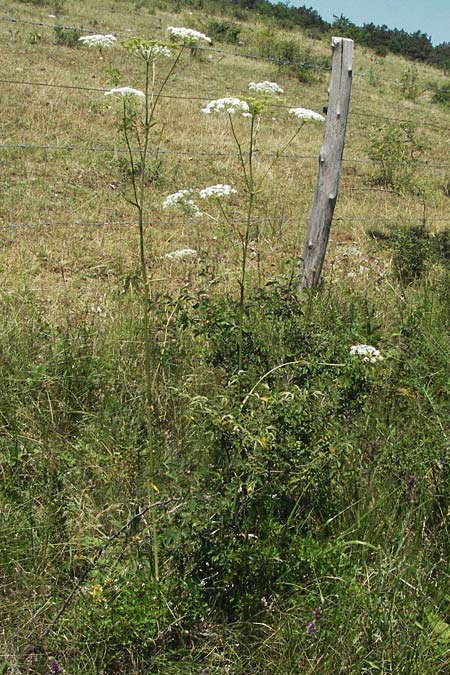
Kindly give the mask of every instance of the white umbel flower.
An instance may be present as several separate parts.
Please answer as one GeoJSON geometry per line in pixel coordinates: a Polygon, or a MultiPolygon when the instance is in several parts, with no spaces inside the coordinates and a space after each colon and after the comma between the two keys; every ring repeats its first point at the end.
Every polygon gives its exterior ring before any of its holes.
{"type": "Polygon", "coordinates": [[[147,61],[153,61],[159,57],[170,58],[172,55],[170,48],[164,45],[159,44],[149,45],[150,46],[141,45],[137,47],[135,52],[137,56],[141,57],[147,61]]]}
{"type": "Polygon", "coordinates": [[[172,39],[180,41],[185,44],[188,45],[196,44],[203,41],[210,44],[212,39],[208,37],[203,33],[192,29],[181,27],[168,26],[167,30],[168,34],[172,39]]]}
{"type": "Polygon", "coordinates": [[[249,105],[246,101],[235,97],[227,97],[210,101],[205,108],[201,109],[201,112],[205,114],[210,114],[214,112],[225,112],[231,114],[240,113],[245,117],[251,116],[249,105]]]}
{"type": "Polygon", "coordinates": [[[197,252],[195,249],[185,248],[186,249],[181,249],[170,252],[164,255],[164,258],[171,260],[176,260],[193,257],[197,256],[197,252]]]}
{"type": "Polygon", "coordinates": [[[251,81],[248,85],[249,90],[262,94],[283,94],[284,91],[277,83],[268,81],[263,81],[256,83],[251,81]]]}
{"type": "Polygon", "coordinates": [[[199,197],[202,199],[214,197],[215,198],[219,198],[233,194],[237,194],[237,190],[236,190],[227,184],[217,184],[205,188],[199,191],[199,197]]]}
{"type": "Polygon", "coordinates": [[[306,121],[315,121],[324,122],[326,117],[309,109],[303,108],[290,108],[288,112],[293,115],[299,119],[302,119],[306,121]]]}
{"type": "Polygon", "coordinates": [[[195,203],[191,198],[192,193],[192,189],[183,189],[175,193],[168,195],[164,200],[162,205],[163,209],[174,207],[178,207],[184,212],[195,217],[201,217],[202,213],[195,203]]]}
{"type": "Polygon", "coordinates": [[[163,208],[167,208],[173,206],[182,201],[185,201],[190,198],[192,191],[191,189],[184,189],[176,192],[167,196],[164,200],[163,204],[163,208]]]}
{"type": "Polygon", "coordinates": [[[122,97],[127,96],[135,96],[139,98],[145,98],[145,94],[143,91],[126,86],[125,87],[113,88],[106,92],[105,91],[105,96],[113,95],[122,96],[122,97]]]}
{"type": "Polygon", "coordinates": [[[364,362],[377,363],[375,362],[383,360],[383,357],[378,349],[370,345],[364,344],[359,344],[357,345],[353,345],[350,349],[350,355],[354,356],[355,355],[361,357],[364,362]]]}
{"type": "Polygon", "coordinates": [[[106,35],[98,34],[94,34],[96,35],[81,36],[78,41],[90,47],[105,48],[109,48],[113,46],[117,43],[117,39],[114,35],[110,34],[104,34],[106,35]]]}
{"type": "Polygon", "coordinates": [[[122,44],[125,49],[133,55],[147,62],[153,62],[160,57],[170,58],[172,55],[172,50],[168,45],[153,41],[146,40],[142,38],[136,37],[123,41],[122,44]]]}

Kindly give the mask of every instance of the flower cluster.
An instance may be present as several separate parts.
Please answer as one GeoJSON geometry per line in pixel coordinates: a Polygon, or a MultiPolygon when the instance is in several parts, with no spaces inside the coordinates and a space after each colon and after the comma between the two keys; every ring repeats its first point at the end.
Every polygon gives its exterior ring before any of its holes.
{"type": "Polygon", "coordinates": [[[364,362],[368,362],[373,363],[383,360],[383,357],[378,349],[370,345],[364,344],[360,344],[354,345],[350,348],[350,355],[357,355],[361,357],[364,362]]]}
{"type": "Polygon", "coordinates": [[[188,28],[170,26],[166,29],[171,39],[180,41],[184,44],[191,45],[204,41],[211,44],[211,38],[207,37],[204,33],[188,28]]]}
{"type": "Polygon", "coordinates": [[[237,190],[226,184],[216,184],[197,191],[192,188],[180,190],[167,196],[164,200],[162,206],[164,209],[172,207],[176,207],[182,210],[185,214],[192,215],[196,217],[202,217],[202,213],[192,198],[194,192],[202,199],[211,198],[219,199],[237,193],[237,190]]]}
{"type": "Polygon", "coordinates": [[[191,189],[184,189],[175,193],[168,195],[163,202],[162,206],[164,209],[172,207],[178,207],[185,213],[197,217],[201,217],[202,213],[195,203],[191,198],[193,190],[191,189]]]}
{"type": "Polygon", "coordinates": [[[213,197],[214,198],[219,198],[233,194],[237,194],[237,190],[226,184],[217,184],[205,188],[199,191],[199,197],[202,199],[213,197]]]}
{"type": "Polygon", "coordinates": [[[244,100],[234,97],[227,97],[210,101],[205,108],[201,109],[201,112],[205,114],[209,114],[213,112],[225,112],[229,114],[233,114],[237,112],[242,114],[242,116],[247,117],[251,116],[249,104],[244,100]]]}
{"type": "Polygon", "coordinates": [[[172,54],[171,48],[165,44],[147,40],[140,38],[132,38],[123,42],[122,43],[123,47],[132,54],[137,57],[142,59],[147,62],[155,61],[159,57],[170,58],[172,54]]]}
{"type": "Polygon", "coordinates": [[[145,98],[145,94],[143,91],[139,90],[126,86],[125,87],[113,88],[106,92],[105,91],[105,96],[114,95],[125,97],[126,96],[135,96],[139,98],[145,98]]]}
{"type": "Polygon", "coordinates": [[[325,117],[322,115],[311,110],[303,108],[290,108],[288,112],[298,118],[307,121],[317,121],[321,122],[325,121],[325,117]]]}
{"type": "Polygon", "coordinates": [[[171,260],[177,260],[185,258],[194,257],[197,255],[197,251],[195,249],[185,248],[186,249],[181,249],[170,252],[164,255],[164,258],[171,260]]]}
{"type": "Polygon", "coordinates": [[[312,620],[308,623],[307,628],[307,632],[310,637],[316,637],[318,630],[317,622],[321,619],[321,607],[319,606],[313,610],[312,615],[312,620]]]}
{"type": "Polygon", "coordinates": [[[106,34],[104,35],[100,34],[91,35],[85,36],[80,37],[78,41],[90,47],[105,48],[109,48],[113,46],[117,43],[117,39],[114,35],[110,34],[106,34]]]}
{"type": "Polygon", "coordinates": [[[284,91],[277,83],[268,81],[263,81],[258,83],[250,82],[248,86],[249,90],[262,94],[268,94],[272,95],[285,93],[284,91]]]}

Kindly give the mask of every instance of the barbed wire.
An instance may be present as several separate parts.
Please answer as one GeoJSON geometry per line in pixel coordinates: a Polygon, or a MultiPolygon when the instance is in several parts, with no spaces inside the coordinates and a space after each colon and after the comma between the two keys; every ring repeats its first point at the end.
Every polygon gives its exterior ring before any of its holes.
{"type": "MultiPolygon", "coordinates": [[[[0,78],[0,83],[5,84],[28,86],[35,86],[47,88],[58,88],[70,90],[91,91],[102,93],[110,92],[110,89],[80,85],[70,85],[58,83],[52,83],[0,78]]],[[[450,131],[450,125],[449,127],[431,122],[400,118],[394,118],[358,110],[350,110],[349,115],[361,116],[367,119],[373,119],[406,124],[411,123],[417,126],[433,128],[439,130],[450,131]]],[[[189,101],[205,101],[213,98],[218,94],[207,94],[200,96],[191,96],[172,94],[161,94],[160,98],[189,101]]],[[[274,108],[287,109],[295,107],[295,104],[284,104],[272,102],[267,105],[274,108]]]]}
{"type": "MultiPolygon", "coordinates": [[[[331,66],[325,66],[314,63],[299,61],[295,61],[257,54],[245,53],[222,49],[210,46],[203,46],[195,43],[195,49],[201,51],[220,53],[229,56],[240,57],[246,59],[268,61],[276,65],[299,66],[299,67],[308,68],[325,71],[331,71],[331,66]]],[[[56,29],[71,30],[75,30],[80,33],[85,32],[97,34],[98,30],[86,29],[82,27],[70,26],[66,26],[59,24],[51,24],[43,22],[35,22],[28,20],[23,20],[10,17],[0,17],[1,20],[17,24],[21,24],[34,25],[38,27],[46,27],[56,29]]],[[[136,33],[140,31],[133,29],[124,30],[102,29],[116,35],[125,35],[130,36],[130,33],[136,33]]]]}
{"type": "MultiPolygon", "coordinates": [[[[232,51],[215,47],[209,46],[196,45],[195,48],[201,51],[210,51],[229,56],[233,56],[255,60],[268,61],[276,65],[283,66],[299,66],[303,68],[309,68],[326,72],[331,72],[331,65],[319,65],[321,64],[305,61],[298,61],[259,54],[232,51]]],[[[59,24],[53,24],[40,21],[33,21],[11,17],[0,16],[0,20],[18,24],[25,24],[45,28],[69,30],[75,30],[81,33],[96,33],[99,29],[86,28],[79,26],[67,26],[59,24]]],[[[380,82],[387,82],[401,86],[405,85],[404,81],[400,79],[381,77],[372,71],[367,72],[362,71],[353,73],[353,78],[366,78],[380,82]]],[[[134,32],[140,32],[135,29],[129,28],[124,30],[108,29],[102,29],[117,35],[128,35],[134,32]]],[[[428,85],[427,89],[431,89],[428,85]]]]}
{"type": "MultiPolygon", "coordinates": [[[[54,28],[59,28],[65,30],[71,30],[81,32],[85,32],[93,34],[97,34],[99,29],[91,29],[78,26],[72,26],[62,25],[58,23],[54,24],[23,19],[19,19],[14,17],[0,16],[0,20],[8,23],[29,25],[37,27],[42,27],[56,29],[54,28]]],[[[117,35],[122,34],[128,34],[129,31],[124,31],[110,30],[109,33],[113,33],[117,35]]]]}
{"type": "MultiPolygon", "coordinates": [[[[198,45],[196,48],[206,51],[212,51],[234,56],[253,59],[268,60],[277,64],[286,65],[299,65],[303,67],[309,67],[321,70],[328,71],[332,70],[330,66],[321,66],[317,64],[306,62],[301,62],[256,54],[237,52],[233,52],[229,50],[222,50],[217,48],[198,45]]],[[[0,17],[1,20],[13,23],[32,25],[39,27],[58,28],[66,30],[76,30],[79,32],[86,32],[93,33],[97,32],[96,30],[73,26],[68,26],[57,24],[51,24],[43,22],[35,22],[28,20],[23,20],[10,17],[0,17]]],[[[381,78],[372,72],[367,72],[361,71],[353,73],[354,77],[361,77],[376,78],[377,82],[380,81],[398,84],[404,84],[401,80],[385,78],[381,78]]],[[[111,33],[118,35],[122,34],[124,35],[130,32],[137,32],[133,29],[123,30],[107,29],[103,29],[111,33]]]]}
{"type": "MultiPolygon", "coordinates": [[[[89,228],[126,227],[137,226],[137,220],[122,220],[88,221],[75,220],[71,221],[15,222],[0,225],[0,230],[31,229],[54,227],[89,228]]],[[[423,221],[423,213],[414,218],[406,220],[400,217],[380,217],[368,218],[365,214],[357,216],[348,217],[342,216],[334,216],[334,221],[350,223],[358,223],[362,222],[373,225],[386,226],[394,225],[411,226],[423,221]]],[[[285,218],[278,216],[259,218],[254,218],[251,223],[256,224],[272,223],[295,224],[302,226],[310,214],[306,214],[293,218],[285,218]]],[[[198,225],[198,220],[182,219],[175,219],[168,220],[157,220],[144,222],[144,227],[155,226],[167,227],[179,225],[198,225]]],[[[426,217],[426,223],[450,223],[450,218],[442,217],[426,217]]],[[[228,224],[235,225],[246,224],[246,218],[227,219],[228,224]]]]}
{"type": "MultiPolygon", "coordinates": [[[[89,146],[67,145],[33,144],[0,144],[0,149],[37,150],[45,150],[63,152],[89,152],[109,154],[128,154],[128,148],[89,146]]],[[[206,158],[215,157],[228,157],[239,158],[239,152],[217,152],[186,150],[172,150],[160,149],[158,155],[171,155],[181,157],[202,157],[206,158]]],[[[280,155],[276,153],[259,152],[255,150],[254,157],[269,158],[276,158],[280,160],[292,159],[313,160],[318,161],[318,156],[314,155],[307,155],[296,153],[287,153],[280,155]]],[[[416,168],[429,169],[446,169],[450,168],[450,163],[403,162],[395,162],[396,166],[412,166],[416,168]]],[[[342,162],[357,164],[366,164],[375,165],[380,164],[380,161],[363,158],[343,157],[342,162]]],[[[140,153],[139,148],[132,148],[133,153],[140,153]]]]}
{"type": "MultiPolygon", "coordinates": [[[[297,66],[327,72],[331,72],[331,65],[321,65],[316,63],[304,61],[298,61],[269,56],[265,56],[260,54],[245,53],[222,49],[210,46],[195,45],[195,48],[201,51],[210,51],[230,56],[240,57],[246,59],[267,61],[279,66],[297,66]]],[[[53,24],[19,19],[12,17],[7,17],[1,16],[0,20],[17,24],[24,24],[55,29],[56,28],[67,30],[75,30],[79,32],[96,33],[98,29],[97,30],[74,26],[67,26],[59,24],[53,24]]],[[[402,86],[405,86],[405,82],[400,79],[396,79],[381,77],[373,72],[360,71],[353,73],[353,77],[360,78],[366,78],[380,82],[386,82],[402,86]]],[[[116,35],[129,35],[131,33],[140,31],[133,29],[118,30],[112,29],[103,29],[116,35]]]]}

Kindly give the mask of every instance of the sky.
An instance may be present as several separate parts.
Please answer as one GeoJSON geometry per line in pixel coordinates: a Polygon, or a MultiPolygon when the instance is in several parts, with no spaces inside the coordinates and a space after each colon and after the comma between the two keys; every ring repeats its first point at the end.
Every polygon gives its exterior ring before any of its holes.
{"type": "Polygon", "coordinates": [[[300,6],[313,7],[326,21],[333,21],[333,14],[338,16],[342,14],[356,24],[371,23],[378,25],[386,25],[390,28],[403,29],[409,33],[419,31],[425,33],[431,37],[433,44],[439,44],[443,42],[450,42],[450,0],[292,0],[289,4],[293,6],[300,6]]]}

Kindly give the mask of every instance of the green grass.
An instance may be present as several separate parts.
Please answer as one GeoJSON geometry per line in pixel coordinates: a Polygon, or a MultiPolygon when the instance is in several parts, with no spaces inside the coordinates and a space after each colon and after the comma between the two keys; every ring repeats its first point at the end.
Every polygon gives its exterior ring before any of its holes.
{"type": "MultiPolygon", "coordinates": [[[[243,372],[237,372],[240,338],[239,269],[241,253],[238,224],[227,226],[219,211],[197,223],[162,209],[163,197],[181,188],[231,182],[240,191],[227,205],[234,222],[244,217],[245,195],[236,157],[198,157],[194,152],[236,152],[225,121],[202,118],[198,109],[213,97],[245,93],[248,81],[275,80],[287,90],[284,102],[319,109],[325,104],[326,74],[299,85],[299,74],[259,61],[208,51],[199,58],[185,54],[167,92],[178,96],[205,95],[204,101],[163,99],[159,117],[164,147],[185,155],[163,155],[159,171],[148,180],[147,262],[149,275],[155,470],[148,468],[141,278],[136,215],[121,193],[131,185],[122,153],[2,149],[0,292],[0,609],[0,672],[129,675],[230,675],[364,674],[445,675],[450,665],[448,386],[450,312],[446,170],[436,167],[404,174],[395,166],[396,189],[379,190],[380,165],[345,162],[322,287],[299,296],[295,287],[298,259],[315,182],[316,159],[284,158],[275,165],[256,200],[256,216],[263,219],[258,237],[252,232],[242,338],[243,372]],[[377,346],[384,359],[371,365],[349,355],[351,346],[361,342],[377,346]],[[185,246],[198,249],[196,258],[173,262],[163,254],[185,246]],[[158,534],[161,580],[155,581],[152,565],[155,520],[158,534]],[[136,518],[156,497],[158,506],[136,518]]],[[[115,106],[97,92],[4,84],[0,107],[4,144],[120,146],[115,106]]],[[[3,78],[106,88],[122,84],[143,87],[140,66],[118,49],[105,54],[57,43],[53,30],[0,21],[3,78]]],[[[408,64],[392,55],[382,59],[356,47],[355,74],[353,97],[353,110],[448,127],[450,114],[420,84],[433,80],[444,86],[444,73],[417,65],[418,95],[412,102],[401,93],[401,78],[408,64]]],[[[59,2],[58,24],[104,30],[132,28],[139,34],[162,37],[166,25],[185,25],[207,32],[208,24],[227,20],[211,4],[201,9],[166,3],[97,2],[59,2]]],[[[330,46],[293,31],[285,34],[267,23],[247,22],[244,14],[231,20],[244,45],[221,43],[220,49],[254,52],[263,46],[308,53],[317,63],[329,58],[330,46]]],[[[346,158],[369,158],[371,138],[396,139],[386,120],[353,115],[349,122],[346,158]]],[[[260,153],[275,151],[292,130],[284,110],[276,108],[263,115],[257,137],[260,153]]],[[[448,163],[442,129],[414,127],[423,147],[420,162],[448,163]]],[[[3,14],[52,24],[53,3],[7,2],[3,14]]],[[[288,152],[316,157],[323,129],[307,126],[288,152]]],[[[254,169],[261,176],[271,161],[260,155],[254,169]]]]}

